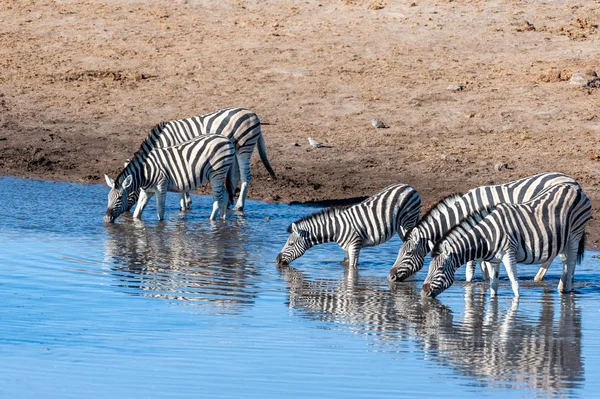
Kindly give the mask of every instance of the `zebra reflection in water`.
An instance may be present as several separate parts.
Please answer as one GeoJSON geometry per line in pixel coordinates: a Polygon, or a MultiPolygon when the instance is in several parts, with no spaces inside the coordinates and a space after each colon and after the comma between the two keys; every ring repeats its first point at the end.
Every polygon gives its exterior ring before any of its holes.
{"type": "Polygon", "coordinates": [[[584,376],[581,341],[581,313],[574,295],[556,296],[552,289],[542,293],[538,303],[527,303],[527,310],[520,309],[517,299],[507,305],[497,299],[486,296],[486,284],[465,285],[464,314],[460,316],[438,301],[421,298],[417,285],[411,282],[382,287],[380,280],[359,278],[355,271],[348,269],[342,280],[329,279],[311,280],[303,273],[289,266],[283,266],[279,269],[289,288],[289,307],[298,311],[301,316],[342,326],[355,333],[370,337],[378,351],[387,351],[402,354],[407,348],[406,342],[416,342],[428,360],[451,366],[460,374],[478,382],[481,387],[499,386],[509,388],[529,388],[544,391],[544,395],[563,396],[583,382],[584,376]],[[530,306],[538,306],[539,312],[531,311],[530,306]]]}
{"type": "Polygon", "coordinates": [[[179,221],[171,225],[162,223],[151,225],[135,220],[130,223],[106,225],[107,240],[105,246],[105,260],[110,266],[112,274],[119,280],[118,284],[131,294],[174,300],[192,301],[214,307],[216,311],[226,310],[237,311],[254,303],[258,291],[257,284],[258,272],[250,257],[246,247],[248,231],[245,219],[240,218],[227,222],[210,224],[201,222],[191,227],[189,221],[179,221]]]}

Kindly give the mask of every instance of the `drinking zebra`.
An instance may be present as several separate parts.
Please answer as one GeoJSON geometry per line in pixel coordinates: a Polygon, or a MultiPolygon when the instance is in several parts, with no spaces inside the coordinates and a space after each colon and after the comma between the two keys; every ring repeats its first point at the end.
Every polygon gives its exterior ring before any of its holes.
{"type": "MultiPolygon", "coordinates": [[[[219,211],[225,219],[227,206],[227,194],[224,184],[225,177],[233,163],[235,155],[235,149],[233,143],[228,139],[220,135],[204,135],[171,147],[157,148],[149,152],[143,150],[155,137],[151,132],[149,136],[143,143],[141,148],[114,181],[105,175],[106,181],[111,190],[108,195],[108,205],[104,220],[112,223],[119,215],[125,211],[129,194],[134,191],[141,190],[138,205],[133,216],[139,218],[148,201],[155,192],[157,196],[157,211],[159,220],[164,220],[164,205],[167,191],[188,192],[198,187],[208,179],[211,183],[213,198],[213,208],[210,218],[214,219],[219,211]]],[[[160,130],[164,127],[159,123],[153,130],[160,130]]]]}
{"type": "Polygon", "coordinates": [[[563,271],[558,288],[559,292],[571,292],[575,263],[580,264],[583,257],[585,241],[585,225],[591,217],[591,203],[579,185],[571,183],[564,183],[547,188],[532,200],[521,204],[499,204],[492,210],[484,210],[470,215],[446,233],[433,249],[429,272],[425,280],[422,293],[426,296],[435,297],[452,285],[456,269],[467,262],[476,259],[482,259],[488,262],[488,270],[492,297],[497,294],[499,265],[502,261],[510,279],[514,295],[519,297],[516,263],[535,264],[544,264],[558,255],[563,261],[563,271]]]}
{"type": "MultiPolygon", "coordinates": [[[[481,209],[503,203],[523,203],[533,198],[546,188],[563,183],[572,183],[577,185],[576,181],[569,176],[559,173],[543,173],[504,184],[478,187],[464,195],[454,194],[443,199],[434,206],[427,214],[423,216],[415,227],[407,233],[406,239],[390,272],[388,279],[392,281],[403,281],[423,268],[425,257],[444,234],[466,216],[481,209]]],[[[549,261],[541,266],[534,281],[541,281],[553,259],[549,259],[549,261]]],[[[474,273],[475,261],[467,263],[466,280],[471,281],[474,273]]],[[[487,279],[487,271],[482,263],[482,271],[485,279],[487,279]]]]}
{"type": "Polygon", "coordinates": [[[386,242],[396,233],[403,239],[406,231],[414,227],[419,217],[421,202],[418,194],[413,187],[403,184],[396,184],[389,186],[358,204],[344,207],[331,207],[300,219],[292,223],[288,229],[290,235],[285,245],[276,258],[278,265],[287,265],[304,254],[306,250],[316,245],[328,242],[337,242],[345,251],[345,260],[351,268],[357,266],[360,248],[373,246],[386,242]]]}
{"type": "MultiPolygon", "coordinates": [[[[250,159],[256,145],[259,155],[269,174],[274,178],[276,177],[267,157],[266,146],[261,130],[261,124],[257,115],[252,111],[242,108],[226,108],[214,112],[184,119],[171,121],[164,123],[164,129],[152,131],[153,137],[142,144],[140,150],[149,152],[156,148],[170,147],[204,134],[219,134],[229,138],[234,145],[236,153],[233,166],[230,170],[227,183],[231,202],[241,176],[241,187],[239,196],[234,209],[243,210],[251,177],[250,166],[250,159]]],[[[190,195],[186,192],[181,194],[180,209],[184,210],[189,208],[191,202],[190,195]]],[[[127,211],[138,201],[139,190],[131,191],[128,200],[127,211]]]]}

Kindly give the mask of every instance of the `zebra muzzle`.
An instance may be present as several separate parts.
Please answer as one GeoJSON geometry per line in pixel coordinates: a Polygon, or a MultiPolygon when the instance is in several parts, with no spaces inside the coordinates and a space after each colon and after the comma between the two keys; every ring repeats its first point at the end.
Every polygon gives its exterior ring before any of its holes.
{"type": "Polygon", "coordinates": [[[430,283],[424,283],[422,289],[422,296],[431,297],[433,297],[433,290],[430,283]]]}
{"type": "Polygon", "coordinates": [[[279,253],[276,258],[276,262],[278,266],[287,266],[288,264],[288,262],[282,260],[282,256],[281,253],[279,253]]]}
{"type": "Polygon", "coordinates": [[[104,217],[104,222],[107,223],[113,223],[115,219],[112,215],[111,213],[107,212],[104,217]]]}

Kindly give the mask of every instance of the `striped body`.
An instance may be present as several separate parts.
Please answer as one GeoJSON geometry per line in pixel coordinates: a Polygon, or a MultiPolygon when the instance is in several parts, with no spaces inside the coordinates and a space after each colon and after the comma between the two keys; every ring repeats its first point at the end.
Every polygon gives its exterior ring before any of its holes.
{"type": "Polygon", "coordinates": [[[433,258],[423,289],[424,295],[435,296],[442,292],[453,283],[456,269],[467,262],[476,259],[483,259],[489,263],[492,294],[496,294],[498,281],[498,270],[500,262],[504,264],[512,284],[514,295],[518,296],[518,283],[516,277],[516,263],[535,264],[543,264],[559,255],[563,261],[563,273],[558,289],[562,292],[570,292],[575,262],[583,256],[583,240],[586,224],[591,217],[591,203],[579,185],[571,183],[565,183],[550,187],[531,200],[522,204],[499,204],[490,212],[483,210],[468,217],[449,231],[435,246],[432,253],[433,258]]]}
{"type": "Polygon", "coordinates": [[[141,189],[138,206],[133,217],[139,217],[143,211],[148,201],[153,194],[157,193],[157,208],[159,221],[164,218],[164,202],[167,191],[186,192],[193,190],[208,180],[211,184],[214,202],[211,220],[215,217],[217,212],[221,211],[221,217],[225,218],[227,203],[227,193],[224,187],[224,180],[233,162],[235,151],[234,145],[226,138],[220,135],[204,135],[174,146],[165,148],[156,148],[150,152],[138,151],[133,159],[111,185],[107,177],[107,183],[113,188],[109,194],[109,203],[105,218],[110,223],[124,211],[129,193],[141,189]]]}
{"type": "MultiPolygon", "coordinates": [[[[242,186],[236,209],[243,209],[247,192],[247,187],[251,179],[250,166],[250,161],[254,148],[258,144],[259,154],[264,164],[271,176],[275,176],[266,155],[266,148],[261,131],[261,126],[258,116],[252,111],[242,108],[226,108],[211,113],[164,123],[163,129],[152,130],[151,137],[142,144],[140,150],[148,153],[157,148],[171,147],[199,136],[209,134],[219,134],[228,138],[235,145],[237,167],[231,170],[230,182],[232,191],[236,188],[241,176],[242,186]]],[[[128,200],[129,208],[137,202],[139,191],[132,191],[128,200]]],[[[189,207],[189,202],[184,203],[182,198],[182,211],[189,207]]],[[[189,201],[189,196],[185,199],[189,201]]]]}
{"type": "MultiPolygon", "coordinates": [[[[528,201],[547,188],[563,183],[578,183],[569,176],[559,173],[543,173],[500,185],[478,187],[461,196],[456,194],[445,198],[437,204],[422,218],[414,229],[410,231],[404,244],[400,250],[389,275],[391,281],[402,281],[411,276],[422,268],[424,264],[425,257],[444,234],[466,216],[484,208],[504,203],[516,204],[528,201]]],[[[471,280],[475,262],[471,262],[467,267],[467,281],[471,280]]],[[[537,279],[541,279],[545,273],[545,269],[540,269],[537,279]]]]}
{"type": "Polygon", "coordinates": [[[277,257],[278,264],[286,265],[304,254],[306,250],[313,246],[328,242],[337,242],[346,252],[346,259],[351,267],[356,267],[358,259],[360,248],[377,245],[386,242],[397,233],[403,238],[406,232],[417,223],[420,211],[421,201],[415,189],[405,184],[395,184],[387,187],[373,196],[368,198],[361,203],[346,207],[335,207],[326,209],[292,223],[288,230],[290,234],[285,246],[277,257]]]}

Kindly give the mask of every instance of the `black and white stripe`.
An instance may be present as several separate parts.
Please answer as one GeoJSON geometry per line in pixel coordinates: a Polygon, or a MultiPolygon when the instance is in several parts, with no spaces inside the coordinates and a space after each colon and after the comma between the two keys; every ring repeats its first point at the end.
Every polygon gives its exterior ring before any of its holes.
{"type": "Polygon", "coordinates": [[[387,187],[373,196],[368,198],[361,203],[345,207],[332,207],[303,218],[291,224],[288,230],[290,235],[284,247],[277,257],[278,264],[286,265],[303,255],[305,251],[313,246],[328,242],[337,242],[345,251],[345,258],[351,267],[357,267],[360,248],[373,246],[386,242],[398,233],[402,239],[407,231],[415,226],[418,220],[421,203],[419,196],[415,189],[405,184],[396,184],[387,187]]]}
{"type": "MultiPolygon", "coordinates": [[[[149,152],[142,149],[136,153],[131,161],[119,175],[115,181],[106,176],[107,183],[111,189],[108,198],[108,205],[104,221],[112,222],[126,209],[128,196],[132,191],[141,190],[139,201],[134,214],[136,218],[140,216],[151,196],[157,193],[157,211],[159,220],[164,220],[164,205],[167,191],[188,192],[198,187],[206,181],[210,181],[213,194],[213,210],[211,214],[213,220],[219,211],[223,219],[226,215],[227,201],[227,192],[224,186],[224,180],[234,160],[235,150],[233,143],[225,137],[211,134],[201,136],[177,145],[165,148],[156,148],[149,152]]],[[[149,136],[143,144],[142,148],[153,138],[149,136]]],[[[161,129],[161,125],[157,125],[156,129],[161,129]]]]}
{"type": "MultiPolygon", "coordinates": [[[[574,179],[561,173],[543,173],[504,184],[478,187],[461,196],[456,194],[446,197],[437,204],[425,215],[421,219],[415,228],[408,232],[406,241],[400,249],[396,260],[389,274],[389,281],[402,281],[416,273],[423,267],[425,257],[444,234],[466,216],[481,209],[503,203],[516,204],[528,201],[547,188],[564,183],[578,184],[574,179]]],[[[467,281],[471,281],[474,270],[475,262],[471,261],[466,268],[467,281]]],[[[541,280],[552,260],[542,266],[535,278],[536,282],[541,280]]],[[[487,277],[487,273],[482,264],[485,279],[487,277]]]]}
{"type": "MultiPolygon", "coordinates": [[[[235,190],[241,177],[241,189],[235,209],[242,210],[244,206],[248,188],[251,179],[250,160],[255,146],[257,146],[260,158],[271,176],[275,179],[275,174],[269,163],[266,152],[266,146],[262,134],[260,120],[254,112],[243,108],[226,108],[211,113],[164,123],[164,128],[160,130],[153,130],[151,138],[143,143],[139,150],[149,153],[155,148],[171,147],[199,136],[207,134],[219,134],[225,136],[234,144],[236,153],[235,163],[237,167],[232,168],[229,182],[231,191],[235,190]]],[[[186,193],[182,195],[180,206],[182,210],[189,208],[190,202],[189,195],[186,193]]],[[[138,200],[139,191],[133,191],[128,200],[128,210],[138,200]]]]}
{"type": "Polygon", "coordinates": [[[583,256],[585,228],[586,224],[591,217],[591,203],[579,185],[571,183],[563,183],[548,188],[529,201],[522,204],[498,204],[492,211],[484,210],[469,216],[446,233],[433,249],[428,275],[423,286],[423,295],[436,296],[452,285],[456,269],[467,262],[476,259],[488,261],[492,295],[497,294],[499,263],[504,263],[515,296],[520,295],[516,273],[516,263],[535,264],[543,264],[559,255],[563,263],[563,271],[558,290],[562,292],[571,292],[575,264],[581,262],[583,256]]]}

